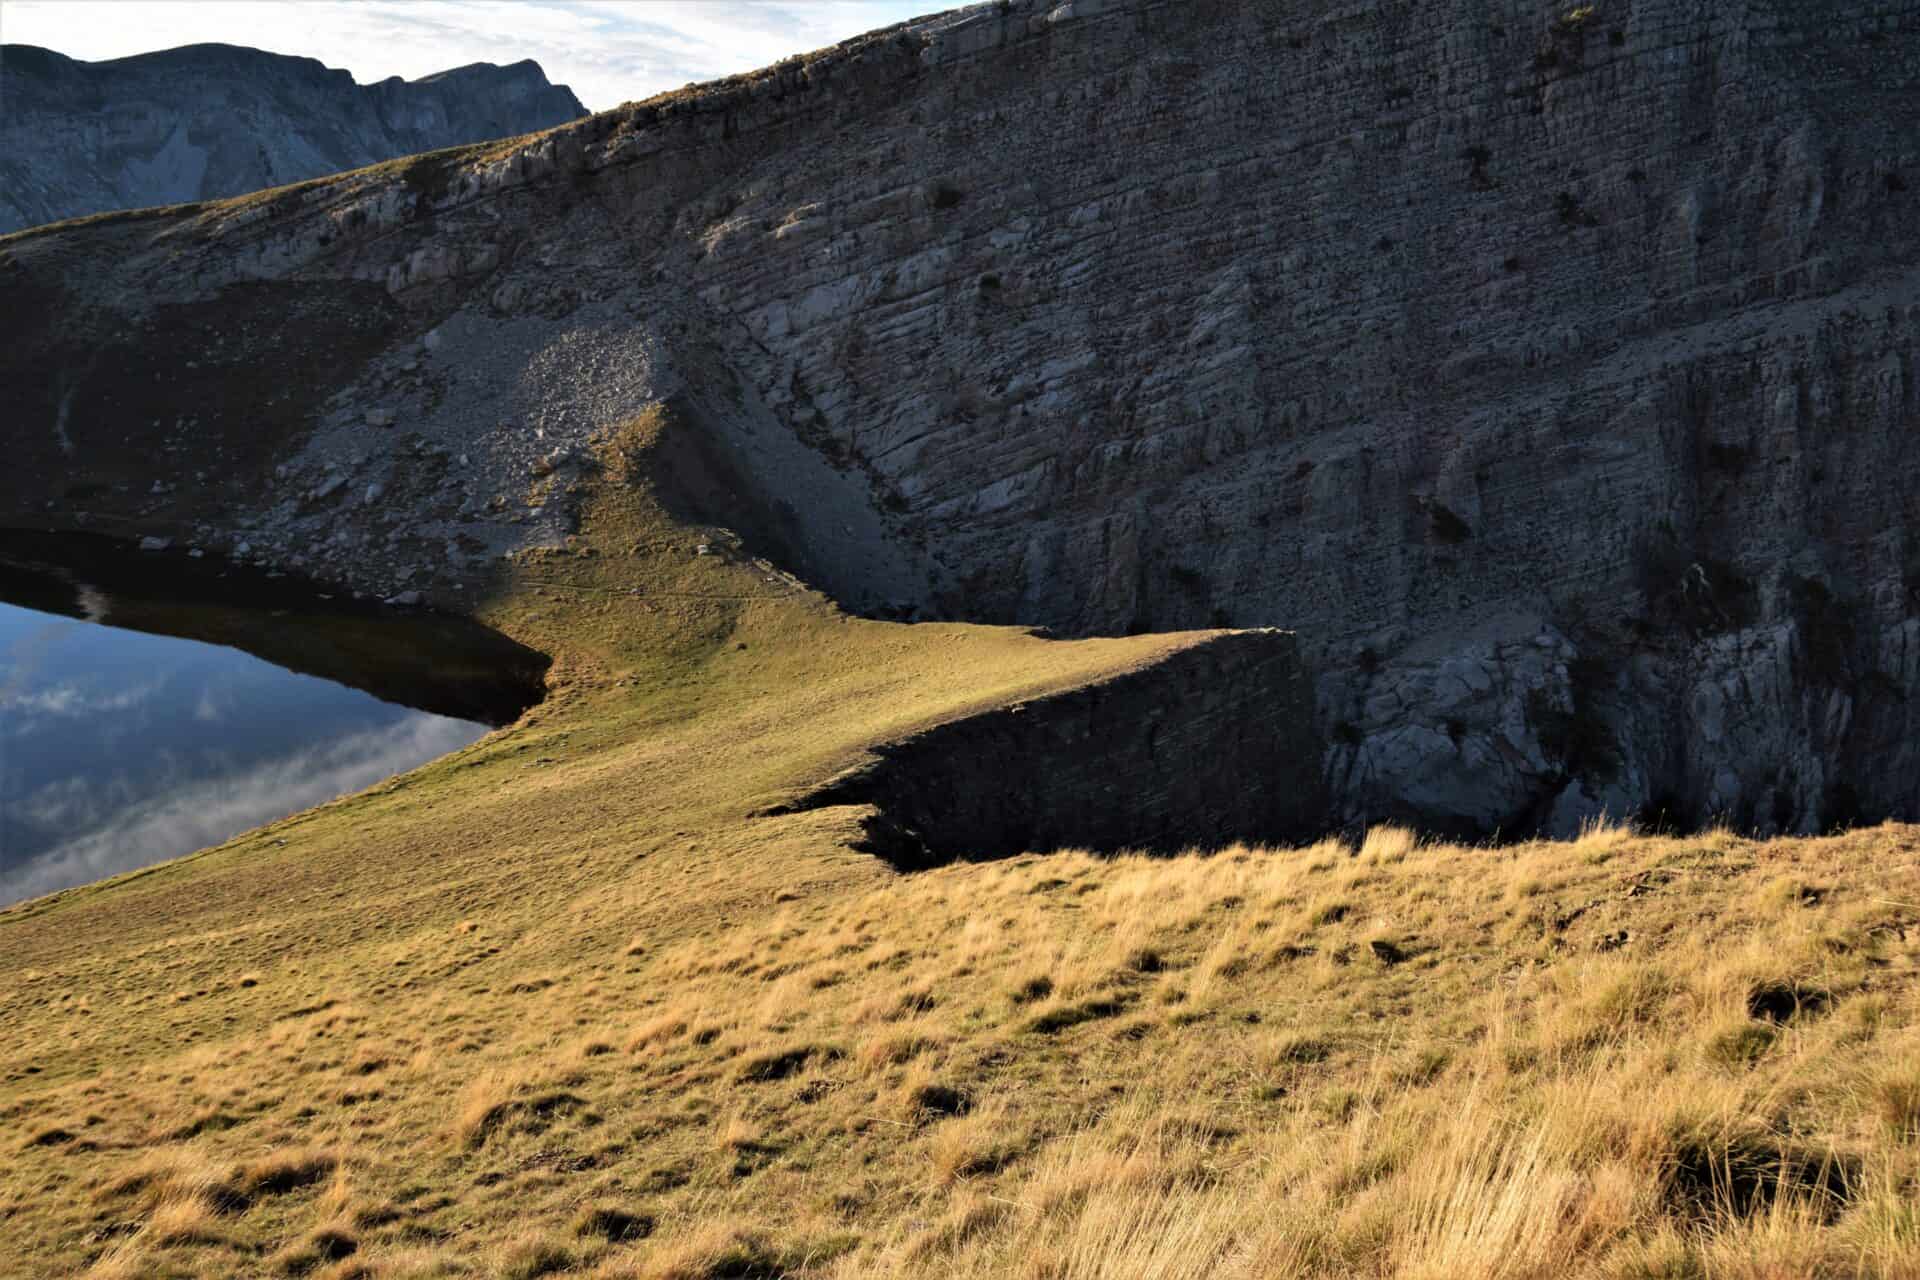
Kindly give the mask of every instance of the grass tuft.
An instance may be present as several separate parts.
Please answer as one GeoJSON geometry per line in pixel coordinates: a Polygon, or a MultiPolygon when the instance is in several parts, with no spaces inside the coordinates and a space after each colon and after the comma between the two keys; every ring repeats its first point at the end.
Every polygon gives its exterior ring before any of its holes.
{"type": "Polygon", "coordinates": [[[1902,1141],[1912,1142],[1920,1139],[1920,1067],[1902,1063],[1885,1071],[1872,1081],[1871,1094],[1873,1108],[1888,1129],[1902,1141]]]}
{"type": "Polygon", "coordinates": [[[582,1207],[573,1219],[572,1230],[576,1236],[600,1239],[615,1244],[631,1243],[649,1237],[655,1229],[655,1219],[649,1215],[633,1212],[618,1206],[603,1204],[593,1204],[582,1207]]]}
{"type": "Polygon", "coordinates": [[[575,1251],[563,1242],[536,1235],[528,1235],[513,1239],[501,1250],[489,1274],[492,1280],[536,1280],[573,1269],[577,1259],[575,1251]]]}

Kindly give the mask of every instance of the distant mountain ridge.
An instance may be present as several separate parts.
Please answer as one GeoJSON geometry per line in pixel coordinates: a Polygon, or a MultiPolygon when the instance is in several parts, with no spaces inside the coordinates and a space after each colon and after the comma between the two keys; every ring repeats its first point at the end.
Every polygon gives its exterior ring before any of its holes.
{"type": "Polygon", "coordinates": [[[541,130],[588,114],[569,88],[551,84],[537,62],[468,65],[410,81],[395,77],[364,85],[314,59],[222,44],[200,44],[106,61],[86,63],[34,45],[0,46],[0,233],[99,212],[225,197],[347,170],[402,155],[541,130]]]}

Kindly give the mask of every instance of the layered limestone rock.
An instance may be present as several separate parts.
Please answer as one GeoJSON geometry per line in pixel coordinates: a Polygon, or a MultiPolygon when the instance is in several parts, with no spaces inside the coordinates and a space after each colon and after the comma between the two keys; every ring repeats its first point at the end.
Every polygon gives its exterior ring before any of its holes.
{"type": "Polygon", "coordinates": [[[581,117],[586,111],[567,87],[550,85],[537,63],[473,64],[409,82],[395,77],[364,86],[319,61],[209,43],[90,64],[25,44],[0,46],[5,108],[0,124],[0,233],[93,213],[215,199],[313,178],[424,151],[532,132],[581,117]]]}
{"type": "MultiPolygon", "coordinates": [[[[54,308],[98,362],[149,349],[172,316],[244,315],[258,328],[235,361],[327,352],[323,392],[298,410],[177,359],[113,393],[65,373],[64,339],[21,343],[4,371],[28,407],[17,428],[27,477],[98,465],[100,487],[40,514],[44,491],[0,480],[12,508],[60,521],[77,506],[141,532],[227,535],[383,592],[452,531],[489,550],[564,533],[564,503],[488,510],[487,492],[519,502],[539,462],[656,397],[698,393],[713,448],[736,453],[755,505],[785,501],[812,579],[857,608],[1049,626],[1073,634],[1218,625],[1292,628],[1313,671],[1322,775],[1339,818],[1402,818],[1465,835],[1570,829],[1600,810],[1780,830],[1920,811],[1915,441],[1920,10],[1860,0],[1618,0],[1578,6],[1483,0],[1008,0],[898,27],[761,73],[598,116],[519,147],[423,162],[399,177],[346,179],[267,204],[0,243],[0,296],[54,308]],[[142,438],[243,452],[265,436],[283,473],[257,486],[208,466],[199,513],[116,485],[112,451],[142,438]],[[353,485],[417,473],[421,449],[478,460],[415,547],[406,515],[309,497],[332,468],[353,485]],[[285,288],[302,298],[298,324],[243,300],[285,288]]],[[[430,592],[451,600],[467,569],[434,556],[430,592]]]]}
{"type": "Polygon", "coordinates": [[[996,857],[1073,847],[1105,852],[1220,848],[1239,841],[1280,844],[1309,840],[1329,825],[1312,712],[1313,691],[1292,634],[1261,629],[1223,635],[1111,680],[942,724],[905,740],[880,746],[869,760],[792,807],[798,810],[844,804],[870,805],[865,847],[902,867],[917,868],[962,858],[996,857]]]}

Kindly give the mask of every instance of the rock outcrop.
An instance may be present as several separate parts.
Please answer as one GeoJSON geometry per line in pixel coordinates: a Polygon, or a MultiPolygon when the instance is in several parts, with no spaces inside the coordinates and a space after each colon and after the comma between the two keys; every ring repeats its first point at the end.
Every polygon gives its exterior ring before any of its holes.
{"type": "Polygon", "coordinates": [[[1125,675],[1059,694],[951,721],[876,750],[871,759],[790,807],[795,811],[850,803],[872,807],[865,824],[865,848],[906,869],[965,858],[996,857],[1077,847],[1103,852],[1139,850],[1169,853],[1246,841],[1278,845],[1311,839],[1329,824],[1312,713],[1313,690],[1291,633],[1260,630],[1228,633],[1125,675]]]}
{"type": "Polygon", "coordinates": [[[757,507],[777,503],[815,581],[858,609],[1046,625],[1070,634],[1268,624],[1294,630],[1315,680],[1321,775],[1339,819],[1400,818],[1461,835],[1567,830],[1600,811],[1793,832],[1920,809],[1920,547],[1915,342],[1920,326],[1920,7],[1869,0],[1613,0],[1582,6],[1481,0],[1006,0],[895,28],[763,72],[600,115],[516,147],[429,157],[393,175],[352,175],[267,202],[0,240],[0,303],[61,318],[0,356],[19,409],[0,507],[35,519],[248,545],[384,593],[406,585],[454,602],[488,555],[566,532],[566,474],[535,469],[653,399],[685,398],[757,507]],[[155,458],[175,490],[146,490],[155,458]]]}
{"type": "Polygon", "coordinates": [[[28,45],[0,45],[0,233],[98,212],[217,199],[335,173],[414,153],[532,132],[577,119],[586,112],[567,87],[550,85],[537,63],[475,64],[410,81],[395,77],[365,86],[315,60],[220,44],[203,44],[90,64],[28,45]]]}

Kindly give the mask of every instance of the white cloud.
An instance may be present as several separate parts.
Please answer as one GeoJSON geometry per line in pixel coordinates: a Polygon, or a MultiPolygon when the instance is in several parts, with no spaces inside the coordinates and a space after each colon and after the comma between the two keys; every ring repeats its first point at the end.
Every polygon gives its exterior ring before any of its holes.
{"type": "Polygon", "coordinates": [[[224,718],[232,707],[233,701],[230,690],[217,690],[211,682],[203,686],[197,700],[193,714],[196,720],[208,723],[216,722],[224,718]]]}
{"type": "Polygon", "coordinates": [[[345,67],[363,84],[395,75],[411,79],[475,61],[507,63],[533,57],[554,82],[569,84],[589,109],[602,110],[692,82],[743,72],[915,16],[957,6],[940,0],[301,0],[5,0],[0,5],[0,41],[40,45],[90,62],[199,42],[222,42],[317,58],[331,67],[345,67]]]}
{"type": "MultiPolygon", "coordinates": [[[[346,736],[258,766],[239,775],[191,784],[117,813],[105,824],[0,875],[0,905],[128,871],[224,841],[241,831],[355,791],[468,744],[482,731],[476,725],[426,714],[415,714],[382,729],[346,736]]],[[[73,813],[92,812],[77,796],[66,796],[73,813]]]]}
{"type": "MultiPolygon", "coordinates": [[[[105,693],[88,690],[76,682],[68,681],[25,692],[14,692],[0,687],[0,709],[22,717],[36,715],[74,718],[129,711],[147,701],[160,689],[155,682],[105,693]]],[[[39,727],[29,724],[16,724],[8,727],[20,734],[39,727]]]]}

